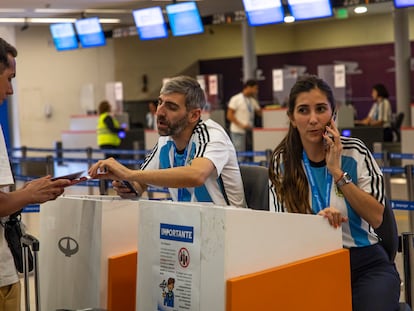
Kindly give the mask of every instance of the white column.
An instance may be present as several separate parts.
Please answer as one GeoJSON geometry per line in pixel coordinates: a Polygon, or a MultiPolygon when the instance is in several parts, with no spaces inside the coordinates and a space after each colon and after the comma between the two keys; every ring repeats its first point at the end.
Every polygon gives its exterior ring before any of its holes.
{"type": "Polygon", "coordinates": [[[404,116],[403,125],[410,125],[411,123],[410,99],[411,89],[411,52],[409,34],[408,13],[406,9],[394,9],[393,17],[394,19],[394,40],[395,68],[396,90],[396,94],[397,112],[404,112],[404,116]]]}
{"type": "Polygon", "coordinates": [[[249,26],[246,20],[242,22],[243,49],[243,82],[249,79],[256,78],[257,60],[255,49],[255,32],[254,28],[249,26]]]}

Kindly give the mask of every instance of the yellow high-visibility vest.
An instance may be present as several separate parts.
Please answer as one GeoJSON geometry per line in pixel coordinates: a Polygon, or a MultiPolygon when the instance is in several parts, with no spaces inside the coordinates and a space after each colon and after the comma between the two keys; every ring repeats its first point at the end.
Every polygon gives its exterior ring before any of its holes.
{"type": "MultiPolygon", "coordinates": [[[[111,132],[104,122],[104,119],[110,114],[106,113],[102,113],[99,117],[97,127],[97,142],[98,146],[105,145],[119,146],[121,142],[121,140],[118,135],[118,133],[115,133],[111,132]]],[[[114,118],[112,118],[115,128],[119,128],[119,122],[114,118]]]]}

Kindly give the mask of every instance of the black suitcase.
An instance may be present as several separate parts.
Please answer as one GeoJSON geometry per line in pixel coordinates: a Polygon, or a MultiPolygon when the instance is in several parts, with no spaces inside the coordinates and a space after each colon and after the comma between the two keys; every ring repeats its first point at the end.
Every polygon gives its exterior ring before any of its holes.
{"type": "Polygon", "coordinates": [[[29,234],[24,234],[21,238],[23,261],[24,286],[25,296],[25,311],[31,311],[30,306],[29,271],[29,264],[28,266],[29,258],[29,248],[31,248],[33,255],[33,266],[34,278],[35,300],[35,311],[40,311],[40,294],[39,273],[38,260],[39,242],[36,238],[29,234]]]}

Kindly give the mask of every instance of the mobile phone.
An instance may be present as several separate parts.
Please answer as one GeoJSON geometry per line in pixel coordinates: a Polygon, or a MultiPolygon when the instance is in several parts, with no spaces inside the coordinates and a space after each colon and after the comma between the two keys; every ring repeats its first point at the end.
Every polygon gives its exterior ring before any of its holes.
{"type": "MultiPolygon", "coordinates": [[[[329,127],[330,126],[332,121],[335,122],[337,113],[335,110],[334,113],[332,115],[331,120],[325,125],[329,127]]],[[[332,139],[334,139],[332,135],[331,136],[327,130],[326,130],[324,134],[329,136],[332,139]]],[[[325,139],[324,141],[325,145],[327,143],[325,139]]]]}
{"type": "Polygon", "coordinates": [[[80,177],[84,172],[85,171],[81,171],[79,172],[73,173],[66,175],[60,176],[56,176],[50,179],[53,181],[60,179],[65,179],[74,180],[80,178],[80,177]]]}
{"type": "Polygon", "coordinates": [[[330,126],[331,124],[331,122],[335,122],[337,114],[337,113],[338,112],[334,111],[330,120],[329,121],[326,126],[330,126]]]}
{"type": "Polygon", "coordinates": [[[122,183],[125,186],[133,193],[137,196],[139,196],[139,194],[132,184],[128,181],[127,180],[123,180],[122,183]]]}

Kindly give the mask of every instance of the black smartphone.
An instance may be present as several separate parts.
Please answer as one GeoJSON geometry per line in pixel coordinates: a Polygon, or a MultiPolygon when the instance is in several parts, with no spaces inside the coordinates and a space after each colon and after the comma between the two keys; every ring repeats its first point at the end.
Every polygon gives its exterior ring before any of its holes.
{"type": "Polygon", "coordinates": [[[85,171],[81,171],[79,172],[73,173],[66,175],[60,176],[56,176],[50,179],[53,181],[60,179],[67,179],[72,180],[80,178],[80,177],[84,172],[85,171]]]}
{"type": "MultiPolygon", "coordinates": [[[[334,112],[331,119],[331,120],[325,125],[329,127],[331,124],[331,122],[335,122],[336,118],[336,114],[337,114],[335,110],[334,112]]],[[[333,138],[333,136],[329,134],[327,130],[325,131],[325,135],[327,135],[327,133],[332,140],[333,138]]],[[[326,144],[326,140],[324,140],[325,145],[326,144]]]]}
{"type": "Polygon", "coordinates": [[[133,193],[137,196],[139,196],[139,194],[132,184],[128,181],[124,180],[123,179],[122,184],[125,186],[133,193]]]}

